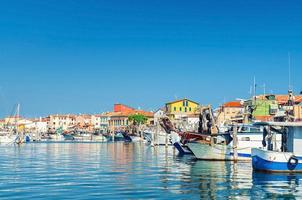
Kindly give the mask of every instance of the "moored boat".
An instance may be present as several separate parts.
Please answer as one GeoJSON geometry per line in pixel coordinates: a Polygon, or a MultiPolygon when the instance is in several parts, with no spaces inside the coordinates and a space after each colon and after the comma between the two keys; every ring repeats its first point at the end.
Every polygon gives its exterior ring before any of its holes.
{"type": "Polygon", "coordinates": [[[257,171],[280,172],[302,172],[302,122],[260,122],[255,125],[263,126],[265,127],[264,132],[263,147],[257,148],[252,148],[252,163],[253,169],[257,171]],[[282,144],[280,149],[276,144],[276,136],[277,134],[281,135],[282,139],[282,144]]]}

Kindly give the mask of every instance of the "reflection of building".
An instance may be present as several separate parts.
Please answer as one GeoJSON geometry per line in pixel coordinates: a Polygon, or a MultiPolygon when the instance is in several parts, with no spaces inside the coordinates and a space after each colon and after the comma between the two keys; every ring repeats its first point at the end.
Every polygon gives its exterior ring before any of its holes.
{"type": "Polygon", "coordinates": [[[128,120],[128,117],[135,114],[140,114],[145,116],[148,120],[147,119],[147,124],[154,124],[154,122],[153,113],[147,111],[135,109],[125,105],[121,104],[115,104],[114,107],[114,112],[110,112],[106,114],[108,118],[107,117],[110,131],[114,131],[125,130],[126,128],[130,123],[128,120]]]}
{"type": "Polygon", "coordinates": [[[185,99],[176,100],[172,102],[166,103],[166,114],[172,119],[179,119],[185,117],[186,117],[189,115],[198,115],[199,113],[199,103],[197,103],[191,100],[185,98],[185,99]]]}

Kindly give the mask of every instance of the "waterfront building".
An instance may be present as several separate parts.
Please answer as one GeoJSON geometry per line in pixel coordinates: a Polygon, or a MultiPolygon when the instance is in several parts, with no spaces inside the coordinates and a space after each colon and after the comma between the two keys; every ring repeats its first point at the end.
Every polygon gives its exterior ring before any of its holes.
{"type": "Polygon", "coordinates": [[[254,105],[253,118],[260,121],[273,121],[273,119],[278,117],[280,118],[284,117],[287,113],[291,112],[294,117],[293,121],[300,121],[301,119],[301,114],[300,105],[302,102],[302,96],[300,95],[296,96],[292,96],[292,99],[290,99],[289,95],[274,95],[271,94],[267,95],[261,95],[257,96],[255,102],[254,100],[254,105]]]}
{"type": "Polygon", "coordinates": [[[150,112],[138,109],[135,109],[131,107],[127,106],[123,104],[115,104],[114,107],[113,112],[110,112],[106,114],[108,118],[108,128],[110,132],[122,131],[125,130],[130,123],[128,119],[129,116],[135,114],[141,114],[147,117],[147,125],[154,124],[154,116],[152,112],[150,112]]]}
{"type": "Polygon", "coordinates": [[[99,114],[94,114],[96,115],[91,115],[91,123],[94,129],[96,130],[100,130],[101,119],[101,115],[99,114]]]}
{"type": "Polygon", "coordinates": [[[199,106],[201,106],[197,102],[184,98],[185,99],[181,99],[166,103],[165,109],[166,107],[166,112],[167,116],[171,119],[180,119],[189,115],[199,115],[200,111],[199,106]]]}
{"type": "Polygon", "coordinates": [[[240,101],[231,101],[223,104],[217,111],[217,124],[221,125],[227,123],[227,124],[233,122],[243,123],[244,117],[244,106],[242,102],[240,101]]]}
{"type": "Polygon", "coordinates": [[[103,112],[100,116],[100,131],[104,133],[108,132],[109,128],[109,124],[110,116],[109,117],[108,112],[104,113],[103,112]]]}
{"type": "Polygon", "coordinates": [[[25,129],[28,133],[29,132],[46,133],[48,130],[48,118],[43,118],[41,117],[37,119],[30,119],[31,123],[25,124],[25,129]]]}
{"type": "Polygon", "coordinates": [[[76,126],[76,116],[71,114],[58,114],[54,115],[50,115],[49,117],[48,126],[48,130],[51,132],[53,132],[58,129],[61,128],[65,131],[72,127],[76,126]]]}
{"type": "Polygon", "coordinates": [[[276,99],[275,95],[260,95],[256,97],[257,98],[253,101],[253,105],[254,109],[252,115],[255,120],[264,121],[272,121],[275,115],[276,114],[277,114],[279,107],[278,103],[276,100],[276,99]]]}
{"type": "Polygon", "coordinates": [[[75,121],[76,127],[84,131],[92,131],[94,130],[94,126],[92,122],[92,115],[86,114],[78,114],[80,115],[75,115],[75,121]]]}
{"type": "Polygon", "coordinates": [[[158,110],[154,112],[154,124],[156,125],[160,124],[159,123],[160,118],[164,117],[166,114],[165,115],[166,111],[165,108],[162,108],[158,109],[158,110]]]}

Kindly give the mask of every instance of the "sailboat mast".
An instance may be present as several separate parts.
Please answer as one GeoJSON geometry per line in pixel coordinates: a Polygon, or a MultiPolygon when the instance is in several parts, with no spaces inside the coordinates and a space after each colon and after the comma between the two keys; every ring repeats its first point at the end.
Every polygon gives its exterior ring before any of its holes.
{"type": "Polygon", "coordinates": [[[18,133],[18,121],[20,114],[20,105],[18,102],[16,110],[15,122],[16,128],[16,133],[18,133]]]}

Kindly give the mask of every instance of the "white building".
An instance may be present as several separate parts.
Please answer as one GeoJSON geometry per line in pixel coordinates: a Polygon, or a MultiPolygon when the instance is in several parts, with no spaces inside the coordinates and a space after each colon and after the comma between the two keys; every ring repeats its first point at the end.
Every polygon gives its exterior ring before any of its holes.
{"type": "Polygon", "coordinates": [[[68,114],[66,115],[61,115],[57,114],[55,115],[50,115],[49,118],[48,128],[50,131],[54,131],[58,129],[59,128],[63,128],[61,129],[66,130],[70,128],[75,126],[76,124],[76,117],[77,116],[68,114]]]}

